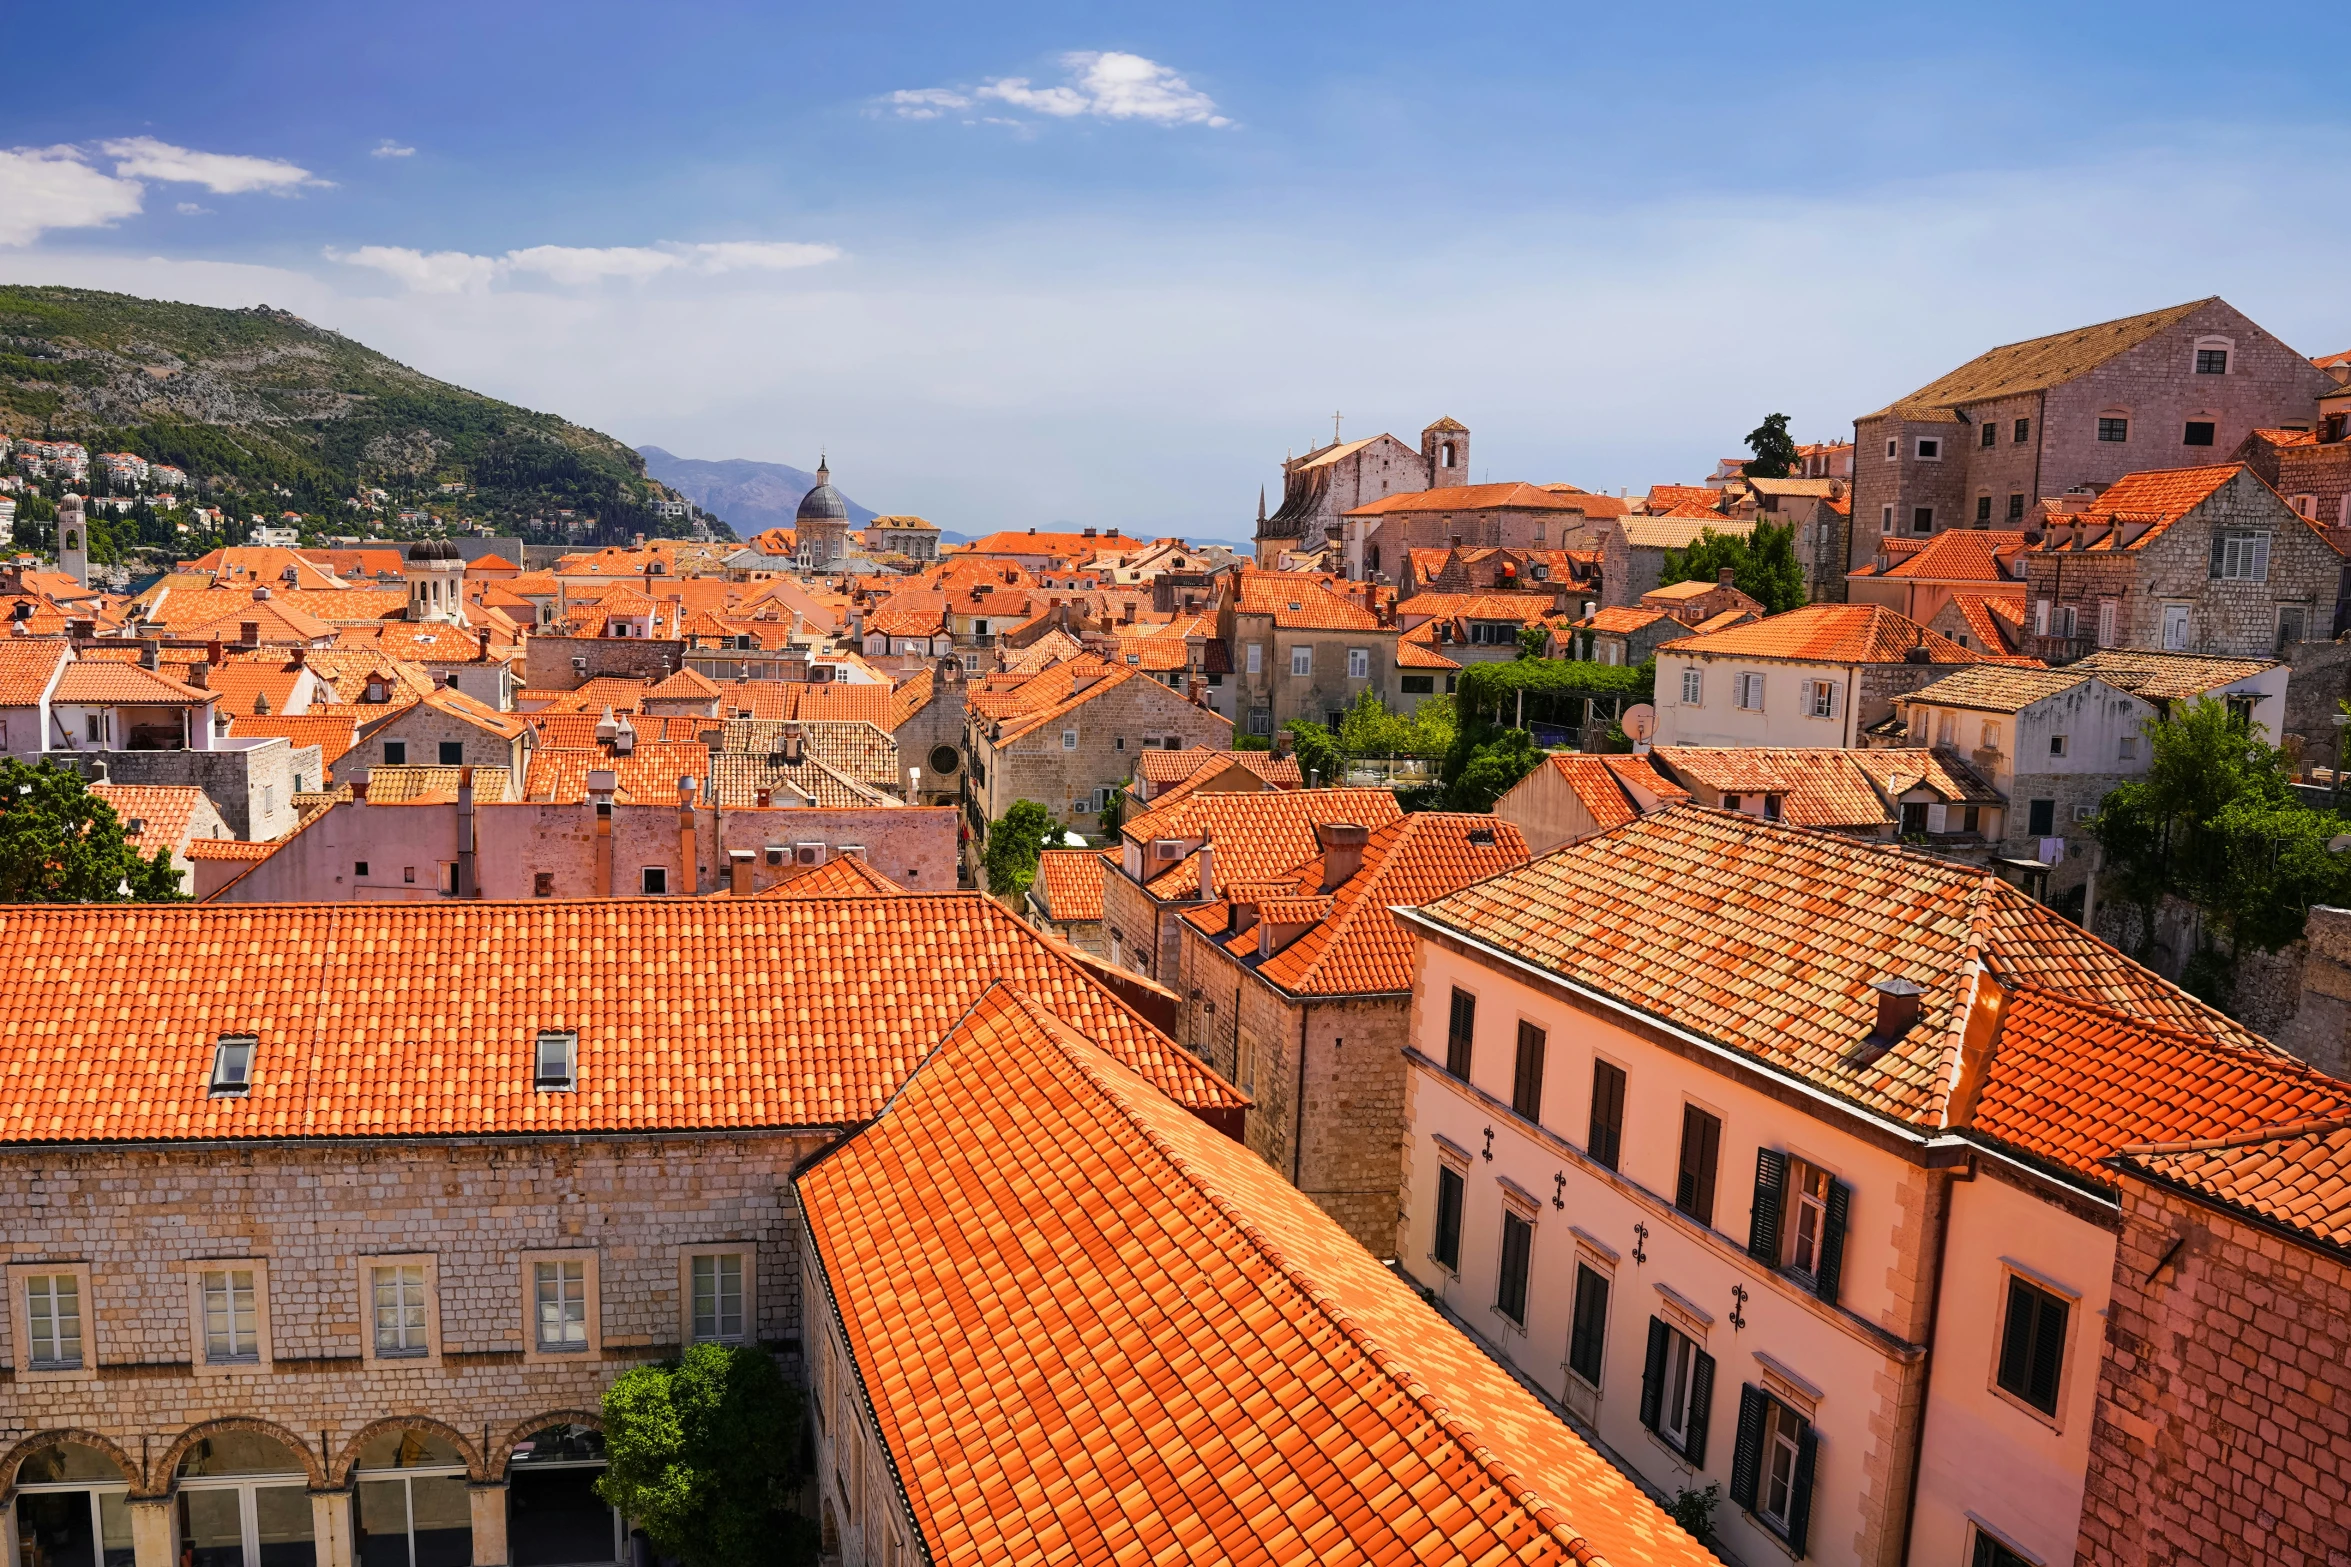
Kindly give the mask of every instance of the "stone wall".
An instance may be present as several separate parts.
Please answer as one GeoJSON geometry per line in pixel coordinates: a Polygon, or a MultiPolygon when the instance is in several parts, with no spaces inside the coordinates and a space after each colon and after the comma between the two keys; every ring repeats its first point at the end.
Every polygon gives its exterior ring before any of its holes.
{"type": "Polygon", "coordinates": [[[521,737],[511,738],[428,704],[419,701],[402,710],[339,760],[339,771],[346,780],[356,777],[361,771],[380,765],[436,766],[459,765],[494,768],[514,774],[514,793],[520,794],[528,752],[521,737]],[[457,744],[463,750],[460,760],[444,761],[439,748],[445,742],[457,744]],[[402,762],[392,762],[386,745],[401,745],[402,762]]]}
{"type": "MultiPolygon", "coordinates": [[[[2291,756],[2303,763],[2333,768],[2337,762],[2343,730],[2333,721],[2344,698],[2351,697],[2351,642],[2307,641],[2287,647],[2282,653],[2291,665],[2281,730],[2291,756]]],[[[2327,628],[2313,628],[2314,637],[2327,628]]]]}
{"type": "Polygon", "coordinates": [[[532,635],[525,650],[524,686],[542,690],[573,690],[594,678],[609,677],[659,681],[683,666],[686,643],[677,639],[593,638],[532,635]],[[574,658],[585,659],[585,669],[575,667],[574,658]]]}
{"type": "Polygon", "coordinates": [[[280,736],[252,744],[238,742],[232,749],[50,753],[46,759],[58,765],[74,765],[89,776],[91,762],[104,761],[111,781],[118,784],[195,786],[203,791],[236,837],[252,841],[271,841],[292,832],[301,820],[292,800],[296,791],[321,788],[325,771],[318,745],[296,747],[280,736]]]}
{"type": "Polygon", "coordinates": [[[2265,1030],[2280,1046],[2320,1070],[2342,1078],[2351,1078],[2351,910],[2319,906],[2309,910],[2306,939],[2296,950],[2302,958],[2292,998],[2294,1010],[2273,1029],[2265,1030]]]}
{"type": "MultiPolygon", "coordinates": [[[[991,721],[975,712],[966,718],[966,753],[982,765],[972,781],[988,822],[999,820],[1014,803],[1025,798],[1043,805],[1059,822],[1091,831],[1105,799],[1133,776],[1134,766],[1147,738],[1176,737],[1174,748],[1230,748],[1233,729],[1228,721],[1157,681],[1141,676],[1124,679],[1078,706],[999,747],[986,738],[991,721]],[[1064,731],[1075,731],[1075,746],[1064,748],[1064,731]]],[[[1026,717],[1009,720],[1009,725],[1030,722],[1026,717]]]]}
{"type": "Polygon", "coordinates": [[[2160,1186],[2126,1177],[2122,1184],[2124,1226],[2117,1255],[2077,1561],[2088,1567],[2150,1567],[2187,1562],[2335,1564],[2351,1558],[2351,1263],[2160,1186]]]}

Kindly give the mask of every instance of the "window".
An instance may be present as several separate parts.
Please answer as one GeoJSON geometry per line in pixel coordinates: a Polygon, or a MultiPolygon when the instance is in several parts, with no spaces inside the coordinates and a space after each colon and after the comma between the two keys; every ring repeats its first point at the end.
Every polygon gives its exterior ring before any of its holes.
{"type": "Polygon", "coordinates": [[[1692,668],[1683,670],[1681,678],[1681,702],[1686,705],[1700,705],[1702,693],[1702,676],[1699,670],[1692,668]]]}
{"type": "Polygon", "coordinates": [[[1451,993],[1447,1043],[1446,1069],[1449,1074],[1464,1082],[1468,1081],[1471,1071],[1475,1021],[1476,997],[1455,987],[1451,993]]]}
{"type": "Polygon", "coordinates": [[[1695,1106],[1685,1105],[1675,1200],[1675,1207],[1707,1227],[1712,1225],[1721,1124],[1717,1117],[1695,1106]]]}
{"type": "Polygon", "coordinates": [[[1916,455],[1921,460],[1939,460],[1941,453],[1941,438],[1929,437],[1919,437],[1916,442],[1916,455]]]}
{"type": "Polygon", "coordinates": [[[83,1363],[81,1278],[72,1272],[35,1273],[24,1278],[29,1369],[36,1371],[79,1370],[83,1363]]]}
{"type": "Polygon", "coordinates": [[[1783,1400],[1752,1384],[1742,1387],[1738,1435],[1732,1467],[1731,1494],[1733,1501],[1785,1541],[1799,1558],[1806,1549],[1817,1445],[1809,1420],[1783,1400]]]}
{"type": "Polygon", "coordinates": [[[1620,1067],[1606,1061],[1596,1061],[1594,1067],[1591,1113],[1586,1152],[1594,1161],[1613,1170],[1619,1167],[1624,1114],[1626,1075],[1620,1067]]]}
{"type": "Polygon", "coordinates": [[[1977,497],[1975,520],[1979,525],[1988,524],[1992,516],[1992,498],[1988,493],[1977,497]]]}
{"type": "Polygon", "coordinates": [[[2292,646],[2305,640],[2307,619],[2304,605],[2278,605],[2275,651],[2282,655],[2292,646]]]}
{"type": "Polygon", "coordinates": [[[462,741],[440,741],[437,746],[438,764],[444,766],[462,766],[464,762],[464,749],[462,741]]]}
{"type": "Polygon", "coordinates": [[[1881,535],[1891,535],[1894,531],[1894,521],[1895,507],[1889,504],[1882,507],[1881,512],[1881,535]]]}
{"type": "Polygon", "coordinates": [[[1606,1319],[1610,1292],[1610,1277],[1585,1263],[1577,1263],[1568,1360],[1569,1369],[1595,1390],[1601,1387],[1604,1366],[1606,1319]]]}
{"type": "Polygon", "coordinates": [[[2048,799],[2039,799],[2028,802],[2028,836],[2046,837],[2054,833],[2054,817],[2055,801],[2048,799]]]}
{"type": "Polygon", "coordinates": [[[1831,718],[1835,716],[1837,703],[1837,686],[1831,681],[1807,681],[1806,697],[1808,715],[1817,718],[1831,718]]]}
{"type": "Polygon", "coordinates": [[[1734,675],[1734,701],[1737,708],[1760,711],[1764,704],[1764,677],[1759,673],[1742,673],[1734,675]]]}
{"type": "Polygon", "coordinates": [[[745,1257],[742,1253],[695,1254],[688,1259],[689,1281],[690,1338],[696,1342],[742,1342],[746,1337],[745,1257]]]}
{"type": "Polygon", "coordinates": [[[1415,675],[1407,674],[1400,677],[1400,688],[1404,695],[1428,695],[1434,693],[1434,677],[1430,675],[1415,675]]]}
{"type": "Polygon", "coordinates": [[[1369,650],[1362,648],[1348,649],[1347,673],[1350,679],[1363,679],[1369,677],[1369,650]]]}
{"type": "Polygon", "coordinates": [[[259,1312],[255,1270],[249,1267],[205,1268],[198,1273],[203,1359],[207,1365],[259,1363],[259,1312]]]}
{"type": "Polygon", "coordinates": [[[576,1086],[576,1057],[577,1033],[568,1031],[546,1031],[538,1034],[535,1044],[534,1088],[540,1091],[572,1091],[576,1086]]]}
{"type": "Polygon", "coordinates": [[[387,740],[383,747],[385,765],[392,766],[405,765],[407,747],[405,741],[387,740]]]}
{"type": "Polygon", "coordinates": [[[1523,1327],[1525,1319],[1533,1223],[1514,1212],[1505,1211],[1502,1220],[1502,1232],[1495,1309],[1512,1322],[1523,1327]]]}
{"type": "Polygon", "coordinates": [[[2129,421],[2126,417],[2102,416],[2097,419],[2097,439],[2101,442],[2116,443],[2127,442],[2129,421]]]}
{"type": "Polygon", "coordinates": [[[257,1035],[222,1036],[216,1046],[208,1093],[212,1097],[242,1096],[250,1092],[253,1059],[257,1046],[257,1035]]]}
{"type": "Polygon", "coordinates": [[[2015,1551],[1977,1525],[1975,1531],[1970,1567],[2038,1567],[2030,1559],[2015,1551]]]}
{"type": "Polygon", "coordinates": [[[1987,420],[1982,427],[1980,445],[1985,448],[1991,448],[1996,444],[1998,429],[1996,422],[1987,420]]]}
{"type": "Polygon", "coordinates": [[[1928,806],[1926,802],[1916,801],[1904,801],[1901,806],[1900,832],[1906,837],[1913,837],[1925,834],[1928,830],[1928,806]]]}
{"type": "Polygon", "coordinates": [[[1898,454],[1898,439],[1889,439],[1886,444],[1886,457],[1890,460],[1897,458],[1898,454]]]}
{"type": "Polygon", "coordinates": [[[410,1358],[428,1355],[425,1267],[421,1262],[379,1265],[369,1268],[369,1289],[374,1353],[377,1358],[410,1358]]]}
{"type": "Polygon", "coordinates": [[[554,872],[539,871],[533,873],[533,897],[545,898],[554,896],[554,872]]]}
{"type": "Polygon", "coordinates": [[[1311,674],[1312,666],[1312,649],[1308,646],[1296,646],[1291,649],[1290,660],[1290,672],[1292,676],[1303,677],[1311,674]]]}
{"type": "Polygon", "coordinates": [[[1246,672],[1251,675],[1257,675],[1262,672],[1263,662],[1263,644],[1251,643],[1246,646],[1246,672]]]}
{"type": "Polygon", "coordinates": [[[2024,518],[2026,496],[2021,492],[2013,492],[2008,496],[2006,518],[2010,521],[2020,521],[2024,518]]]}
{"type": "Polygon", "coordinates": [[[2215,422],[2207,420],[2189,420],[2184,425],[2183,444],[2187,446],[2208,447],[2215,445],[2215,422]]]}
{"type": "Polygon", "coordinates": [[[2117,751],[2117,761],[2128,763],[2135,762],[2137,758],[2138,746],[2137,736],[2126,735],[2118,738],[2117,751]]]}
{"type": "Polygon", "coordinates": [[[2052,758],[2064,758],[2068,753],[2069,736],[2061,735],[2051,735],[2049,743],[2049,753],[2052,758]]]}
{"type": "Polygon", "coordinates": [[[641,893],[646,896],[658,896],[665,895],[667,891],[667,872],[665,867],[655,866],[641,867],[641,893]]]}
{"type": "Polygon", "coordinates": [[[1998,1387],[2044,1414],[2056,1416],[2071,1303],[2012,1274],[2008,1279],[2006,1311],[1996,1379],[1998,1387]]]}
{"type": "Polygon", "coordinates": [[[1692,1339],[1656,1316],[1650,1318],[1640,1417],[1644,1426],[1685,1457],[1693,1467],[1703,1469],[1715,1370],[1714,1360],[1692,1339]]]}
{"type": "Polygon", "coordinates": [[[366,878],[369,874],[369,862],[359,861],[353,864],[353,874],[355,878],[366,878]]]}
{"type": "Polygon", "coordinates": [[[2195,372],[2200,375],[2225,375],[2228,369],[2229,351],[2224,348],[2197,348],[2195,355],[2195,372]]]}
{"type": "Polygon", "coordinates": [[[1775,1149],[1759,1148],[1748,1255],[1770,1267],[1786,1269],[1802,1278],[1822,1300],[1836,1302],[1851,1190],[1826,1171],[1775,1149]]]}
{"type": "Polygon", "coordinates": [[[2030,439],[2031,423],[2031,418],[2016,418],[2013,423],[2013,442],[2019,444],[2025,443],[2030,439]]]}
{"type": "Polygon", "coordinates": [[[1455,1273],[1459,1271],[1462,1219],[1465,1196],[1465,1180],[1462,1173],[1448,1166],[1441,1166],[1438,1173],[1436,1225],[1432,1257],[1438,1264],[1455,1273]]]}
{"type": "Polygon", "coordinates": [[[540,1354],[584,1352],[588,1345],[587,1270],[585,1259],[573,1260],[542,1260],[532,1262],[535,1345],[540,1354]]]}
{"type": "Polygon", "coordinates": [[[1925,535],[1933,532],[1934,512],[1932,507],[1918,507],[1913,509],[1912,524],[1912,534],[1917,535],[1925,535]]]}
{"type": "Polygon", "coordinates": [[[1530,1121],[1539,1122],[1540,1116],[1545,1052],[1547,1040],[1545,1030],[1522,1020],[1518,1025],[1511,1105],[1515,1113],[1530,1121]]]}
{"type": "Polygon", "coordinates": [[[2097,624],[2097,642],[2100,647],[2110,647],[2114,644],[2118,609],[2117,601],[2113,599],[2104,599],[2099,602],[2097,624]]]}
{"type": "Polygon", "coordinates": [[[2216,530],[2213,536],[2210,561],[2210,575],[2213,580],[2266,581],[2271,534],[2265,531],[2216,530]]]}

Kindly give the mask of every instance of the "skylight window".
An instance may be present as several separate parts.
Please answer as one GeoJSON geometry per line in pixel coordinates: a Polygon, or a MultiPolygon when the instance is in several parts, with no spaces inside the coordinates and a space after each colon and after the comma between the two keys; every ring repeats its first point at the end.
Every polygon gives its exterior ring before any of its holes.
{"type": "Polygon", "coordinates": [[[208,1091],[210,1097],[245,1096],[250,1090],[253,1059],[258,1041],[254,1035],[221,1036],[216,1045],[208,1091]]]}
{"type": "Polygon", "coordinates": [[[546,1092],[567,1092],[576,1090],[576,1032],[549,1032],[540,1032],[536,1039],[534,1086],[536,1090],[546,1092]]]}

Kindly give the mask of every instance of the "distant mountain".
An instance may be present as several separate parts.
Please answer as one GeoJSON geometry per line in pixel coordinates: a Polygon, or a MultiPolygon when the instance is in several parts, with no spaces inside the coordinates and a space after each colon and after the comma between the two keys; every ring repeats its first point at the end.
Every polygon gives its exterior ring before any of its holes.
{"type": "MultiPolygon", "coordinates": [[[[742,539],[772,527],[791,527],[800,501],[817,484],[815,474],[784,464],[735,459],[717,461],[681,458],[655,445],[636,448],[649,476],[690,499],[704,511],[727,522],[742,539]]],[[[863,526],[878,514],[850,499],[847,506],[853,523],[863,526]]],[[[955,535],[942,535],[950,543],[955,535]]]]}

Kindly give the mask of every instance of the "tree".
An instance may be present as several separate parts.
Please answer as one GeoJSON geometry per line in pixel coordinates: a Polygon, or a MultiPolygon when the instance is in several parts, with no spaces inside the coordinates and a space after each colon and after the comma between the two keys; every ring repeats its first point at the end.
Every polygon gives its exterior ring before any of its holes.
{"type": "Polygon", "coordinates": [[[2303,807],[2293,794],[2285,753],[2261,740],[2243,716],[2205,698],[2149,725],[2150,770],[2106,795],[2096,825],[2104,862],[2101,875],[2110,893],[2140,910],[2139,954],[2151,957],[2156,912],[2164,896],[2183,898],[2198,909],[2196,948],[2183,969],[2182,985],[2219,1007],[2229,1004],[2237,961],[2248,950],[2275,952],[2302,938],[2310,906],[2351,897],[2351,859],[2326,848],[2341,822],[2303,807]]]}
{"type": "Polygon", "coordinates": [[[1043,805],[1025,799],[1016,801],[988,832],[983,859],[990,893],[1006,902],[1017,906],[1034,879],[1043,848],[1060,834],[1058,825],[1043,805]]]}
{"type": "Polygon", "coordinates": [[[817,1560],[815,1525],[791,1511],[803,1414],[801,1392],[784,1380],[771,1357],[760,1348],[693,1344],[675,1361],[634,1368],[616,1380],[602,1398],[608,1470],[596,1484],[597,1495],[641,1526],[657,1550],[692,1567],[778,1567],[817,1560]]]}
{"type": "Polygon", "coordinates": [[[1389,712],[1375,694],[1368,689],[1360,693],[1356,701],[1344,714],[1336,737],[1339,748],[1349,757],[1384,755],[1410,749],[1411,724],[1409,720],[1389,712]]]}
{"type": "Polygon", "coordinates": [[[110,806],[73,770],[0,760],[0,902],[185,901],[167,849],[143,860],[125,838],[123,823],[110,806]]]}
{"type": "Polygon", "coordinates": [[[1732,570],[1734,587],[1763,604],[1765,614],[1784,613],[1806,602],[1802,570],[1795,552],[1793,526],[1758,522],[1745,539],[1704,527],[1698,539],[1681,552],[1666,551],[1660,571],[1660,586],[1686,581],[1715,581],[1724,567],[1732,570]]]}
{"type": "Polygon", "coordinates": [[[1448,783],[1447,807],[1454,811],[1478,813],[1490,811],[1497,800],[1542,763],[1546,753],[1525,730],[1513,729],[1494,731],[1492,737],[1472,747],[1460,772],[1448,783]]]}
{"type": "Polygon", "coordinates": [[[1304,719],[1294,719],[1282,726],[1293,738],[1296,758],[1309,786],[1319,783],[1328,786],[1341,782],[1344,776],[1346,757],[1338,742],[1324,726],[1304,719]]]}
{"type": "Polygon", "coordinates": [[[1788,431],[1789,416],[1781,412],[1765,416],[1762,424],[1744,438],[1755,457],[1743,465],[1744,476],[1751,478],[1786,478],[1799,466],[1801,460],[1797,448],[1788,431]]]}
{"type": "Polygon", "coordinates": [[[1542,621],[1535,621],[1522,626],[1517,638],[1517,659],[1536,659],[1544,657],[1548,648],[1551,634],[1549,625],[1542,621]]]}

